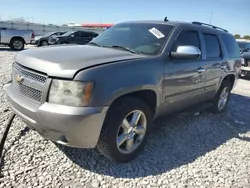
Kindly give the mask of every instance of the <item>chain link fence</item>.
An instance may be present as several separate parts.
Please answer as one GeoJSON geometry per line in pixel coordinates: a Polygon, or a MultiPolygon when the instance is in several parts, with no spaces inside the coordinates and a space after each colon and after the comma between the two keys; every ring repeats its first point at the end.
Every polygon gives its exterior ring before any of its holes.
{"type": "Polygon", "coordinates": [[[52,25],[47,25],[31,23],[24,23],[10,22],[0,21],[0,28],[23,30],[32,30],[34,31],[36,36],[42,36],[49,32],[60,31],[67,31],[84,30],[93,31],[99,33],[100,33],[106,29],[91,28],[79,27],[64,26],[52,25]]]}

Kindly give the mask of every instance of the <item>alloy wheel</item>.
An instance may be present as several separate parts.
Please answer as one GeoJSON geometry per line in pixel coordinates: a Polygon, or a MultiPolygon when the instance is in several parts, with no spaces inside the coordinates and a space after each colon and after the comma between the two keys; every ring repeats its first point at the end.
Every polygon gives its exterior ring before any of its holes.
{"type": "Polygon", "coordinates": [[[116,141],[118,149],[121,153],[128,154],[132,153],[134,151],[139,147],[143,140],[146,133],[147,125],[147,120],[145,115],[142,111],[138,110],[137,110],[130,112],[124,119],[118,130],[117,137],[116,141]]]}

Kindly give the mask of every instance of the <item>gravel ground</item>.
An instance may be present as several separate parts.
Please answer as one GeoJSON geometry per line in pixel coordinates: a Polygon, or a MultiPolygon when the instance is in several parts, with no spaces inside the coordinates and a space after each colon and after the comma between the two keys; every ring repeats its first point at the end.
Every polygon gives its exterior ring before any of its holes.
{"type": "MultiPolygon", "coordinates": [[[[51,142],[44,139],[35,132],[25,129],[25,124],[16,118],[8,136],[5,147],[7,149],[5,155],[4,164],[1,170],[0,187],[16,187],[20,188],[39,187],[131,187],[205,187],[239,187],[250,188],[250,92],[250,81],[246,80],[240,80],[232,95],[228,110],[225,114],[219,115],[214,115],[207,112],[203,112],[198,115],[180,115],[169,118],[158,120],[155,124],[160,126],[150,136],[145,151],[140,154],[135,160],[129,163],[123,164],[112,163],[102,156],[92,150],[82,149],[74,149],[56,145],[51,142]]],[[[10,69],[13,58],[16,53],[11,51],[7,48],[0,48],[0,117],[7,113],[3,112],[7,107],[4,98],[4,94],[2,88],[4,82],[9,78],[11,69],[10,69]]],[[[0,131],[3,131],[3,122],[7,118],[0,118],[0,131]]]]}

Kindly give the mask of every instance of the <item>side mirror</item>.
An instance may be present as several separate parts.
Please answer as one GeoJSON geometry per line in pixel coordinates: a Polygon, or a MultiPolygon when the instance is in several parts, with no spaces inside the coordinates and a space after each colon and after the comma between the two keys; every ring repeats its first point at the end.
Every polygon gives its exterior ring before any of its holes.
{"type": "Polygon", "coordinates": [[[171,52],[171,54],[170,54],[172,58],[181,59],[197,59],[201,57],[201,53],[200,49],[194,46],[179,46],[176,51],[177,52],[171,52]]]}

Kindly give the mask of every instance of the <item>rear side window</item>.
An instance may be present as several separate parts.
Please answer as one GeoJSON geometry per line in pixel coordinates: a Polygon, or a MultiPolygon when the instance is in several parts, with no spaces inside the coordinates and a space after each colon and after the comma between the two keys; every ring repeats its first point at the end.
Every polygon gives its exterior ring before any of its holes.
{"type": "Polygon", "coordinates": [[[192,31],[190,30],[188,31],[182,31],[175,42],[173,46],[172,51],[176,52],[175,51],[177,50],[178,46],[184,46],[189,45],[194,46],[200,49],[200,42],[198,34],[196,31],[192,31]]]}
{"type": "Polygon", "coordinates": [[[207,59],[218,58],[222,57],[221,52],[220,44],[217,36],[212,34],[203,34],[205,42],[206,49],[206,53],[207,59]]]}
{"type": "Polygon", "coordinates": [[[222,35],[222,38],[225,44],[228,55],[231,58],[235,58],[240,57],[240,51],[239,46],[236,41],[235,38],[229,35],[222,35]]]}

